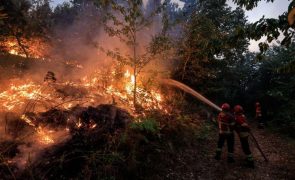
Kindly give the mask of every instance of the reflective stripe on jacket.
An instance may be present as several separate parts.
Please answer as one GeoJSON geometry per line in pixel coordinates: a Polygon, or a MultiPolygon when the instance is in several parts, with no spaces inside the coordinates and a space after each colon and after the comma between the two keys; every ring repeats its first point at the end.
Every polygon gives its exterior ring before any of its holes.
{"type": "Polygon", "coordinates": [[[258,117],[262,116],[261,108],[262,107],[258,106],[256,108],[256,117],[258,117]]]}

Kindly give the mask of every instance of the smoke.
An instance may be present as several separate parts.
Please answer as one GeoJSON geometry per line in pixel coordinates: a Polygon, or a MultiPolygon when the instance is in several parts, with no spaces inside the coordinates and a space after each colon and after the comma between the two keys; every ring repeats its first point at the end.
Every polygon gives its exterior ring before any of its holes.
{"type": "MultiPolygon", "coordinates": [[[[44,55],[45,61],[35,62],[26,62],[24,67],[21,67],[23,78],[31,79],[37,82],[42,82],[47,71],[51,71],[55,73],[58,80],[63,81],[83,78],[83,77],[92,73],[97,70],[101,70],[112,69],[113,59],[100,50],[100,48],[107,50],[119,50],[122,55],[131,55],[131,47],[128,46],[117,37],[111,37],[105,32],[103,22],[104,10],[99,9],[92,1],[84,1],[74,6],[69,4],[60,5],[56,9],[53,17],[54,23],[50,37],[49,46],[45,45],[42,48],[40,44],[28,44],[28,46],[36,46],[36,49],[40,48],[45,49],[44,55]]],[[[151,18],[151,24],[137,33],[137,47],[138,55],[145,53],[148,46],[154,36],[162,31],[161,21],[162,21],[160,13],[151,18]]],[[[161,5],[161,1],[155,0],[145,0],[143,9],[145,16],[149,16],[161,5]]],[[[153,67],[148,67],[149,70],[154,69],[153,67]]],[[[117,18],[122,18],[118,16],[117,18]]]]}
{"type": "Polygon", "coordinates": [[[32,133],[28,132],[29,136],[24,139],[21,144],[17,146],[17,151],[19,152],[12,160],[11,158],[11,162],[16,164],[19,170],[22,170],[32,163],[35,163],[42,155],[42,154],[46,148],[47,149],[54,147],[54,146],[66,141],[66,140],[70,139],[71,136],[70,136],[69,132],[64,129],[58,129],[53,131],[44,129],[43,131],[47,131],[48,134],[45,136],[44,134],[32,133]],[[45,137],[40,137],[42,135],[45,137]]]}
{"type": "Polygon", "coordinates": [[[112,50],[119,49],[123,53],[129,54],[129,48],[116,37],[110,37],[104,30],[103,20],[104,12],[91,2],[87,1],[85,3],[81,3],[75,10],[76,14],[70,13],[62,16],[70,16],[71,22],[69,23],[62,20],[55,25],[54,32],[54,37],[52,40],[53,48],[50,55],[53,60],[61,64],[60,69],[54,69],[60,76],[66,79],[78,79],[84,76],[89,75],[97,70],[105,70],[111,68],[113,59],[100,50],[101,48],[105,50],[112,50]],[[72,70],[68,65],[73,65],[72,70]],[[80,68],[76,68],[78,64],[80,68]]]}
{"type": "MultiPolygon", "coordinates": [[[[76,16],[71,13],[68,14],[68,19],[71,19],[71,23],[67,24],[61,19],[56,25],[54,32],[55,35],[52,41],[53,43],[53,48],[50,54],[53,60],[60,62],[66,61],[73,64],[80,64],[83,68],[79,69],[75,68],[72,69],[59,67],[60,69],[56,68],[53,70],[65,78],[78,78],[85,75],[88,75],[98,69],[112,68],[111,64],[115,60],[105,54],[107,53],[101,51],[100,48],[113,51],[118,49],[122,55],[131,55],[132,51],[130,46],[128,46],[117,37],[111,37],[105,32],[102,19],[105,14],[92,3],[88,1],[81,3],[77,10],[76,16]]],[[[162,28],[161,21],[161,14],[157,14],[151,18],[151,24],[137,33],[137,42],[138,44],[137,49],[138,55],[144,54],[147,49],[146,49],[154,36],[161,32],[162,28]]],[[[145,16],[149,16],[156,11],[161,4],[161,1],[155,0],[148,0],[150,1],[145,1],[143,9],[145,16]]],[[[117,19],[123,19],[118,14],[117,19]]]]}
{"type": "Polygon", "coordinates": [[[64,128],[49,129],[45,127],[36,127],[30,126],[26,124],[19,120],[19,114],[15,113],[2,112],[0,115],[0,143],[1,145],[0,150],[2,154],[9,156],[13,158],[7,160],[7,163],[16,165],[19,170],[23,170],[28,165],[34,162],[41,157],[44,150],[55,146],[65,141],[71,137],[68,131],[64,128]]]}

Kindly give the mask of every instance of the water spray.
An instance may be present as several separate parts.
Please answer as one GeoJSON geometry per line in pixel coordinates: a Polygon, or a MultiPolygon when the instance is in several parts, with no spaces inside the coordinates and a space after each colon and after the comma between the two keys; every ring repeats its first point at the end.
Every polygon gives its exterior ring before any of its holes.
{"type": "Polygon", "coordinates": [[[218,106],[205,97],[203,96],[199,93],[192,89],[186,85],[175,80],[171,79],[163,79],[162,78],[161,83],[169,85],[174,86],[192,95],[206,104],[210,106],[218,111],[222,111],[222,109],[218,106]]]}

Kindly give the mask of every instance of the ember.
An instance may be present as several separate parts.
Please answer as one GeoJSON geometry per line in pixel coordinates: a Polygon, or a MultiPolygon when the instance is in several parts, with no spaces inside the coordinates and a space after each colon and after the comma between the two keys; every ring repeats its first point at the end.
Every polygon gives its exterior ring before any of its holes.
{"type": "Polygon", "coordinates": [[[39,137],[39,141],[42,143],[46,144],[50,144],[54,143],[54,141],[50,135],[51,133],[52,135],[53,131],[47,131],[40,127],[38,127],[37,132],[37,133],[39,137]]]}

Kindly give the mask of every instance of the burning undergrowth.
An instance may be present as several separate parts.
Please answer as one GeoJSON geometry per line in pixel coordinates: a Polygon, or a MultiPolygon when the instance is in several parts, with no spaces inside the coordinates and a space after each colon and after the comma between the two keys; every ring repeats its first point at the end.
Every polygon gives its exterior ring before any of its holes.
{"type": "MultiPolygon", "coordinates": [[[[134,81],[134,79],[128,70],[118,79],[115,77],[117,73],[113,72],[105,76],[100,75],[102,74],[95,72],[96,75],[88,76],[78,80],[62,82],[56,81],[55,77],[50,77],[52,72],[48,72],[50,78],[55,78],[47,80],[47,75],[44,80],[45,82],[40,83],[29,80],[12,80],[5,90],[0,93],[1,111],[26,112],[39,112],[54,108],[58,108],[67,109],[79,104],[85,106],[95,106],[99,104],[106,103],[117,104],[132,111],[133,104],[132,100],[134,81]]],[[[165,102],[164,97],[161,93],[160,88],[151,89],[150,85],[144,85],[137,87],[138,100],[144,110],[162,109],[167,112],[169,112],[164,107],[165,102]]]]}
{"type": "Polygon", "coordinates": [[[116,133],[120,129],[125,128],[132,119],[131,115],[126,111],[113,105],[100,105],[96,107],[83,107],[77,106],[67,110],[52,109],[49,111],[42,113],[26,113],[19,118],[11,119],[6,126],[7,131],[13,138],[9,141],[7,140],[2,143],[1,149],[2,155],[7,154],[6,158],[3,160],[18,172],[32,165],[38,164],[38,161],[43,160],[43,156],[49,155],[45,153],[51,153],[60,150],[61,147],[66,146],[70,147],[73,141],[78,141],[91,140],[92,142],[86,145],[91,146],[99,145],[104,146],[104,143],[100,141],[105,133],[110,134],[116,133]]]}
{"type": "Polygon", "coordinates": [[[125,128],[128,123],[132,121],[132,116],[144,116],[147,111],[159,110],[168,113],[168,109],[160,90],[148,88],[142,85],[138,87],[138,101],[141,105],[141,113],[135,112],[133,107],[132,100],[133,78],[127,69],[121,76],[119,76],[120,81],[116,80],[117,72],[111,72],[106,76],[102,76],[101,72],[97,72],[92,75],[83,78],[79,80],[62,82],[56,78],[54,72],[48,72],[45,77],[43,82],[28,80],[11,80],[9,85],[0,94],[1,126],[1,138],[3,161],[7,166],[12,169],[13,173],[23,171],[29,167],[37,164],[43,158],[44,154],[57,150],[64,146],[69,148],[71,143],[88,139],[92,139],[91,146],[95,144],[102,146],[108,141],[107,136],[115,134],[125,128]]]}
{"type": "MultiPolygon", "coordinates": [[[[137,91],[137,102],[141,106],[134,110],[133,97],[134,77],[127,68],[117,69],[116,65],[103,69],[98,69],[94,72],[81,78],[68,80],[50,71],[38,80],[31,78],[10,79],[0,94],[1,142],[1,175],[5,175],[5,179],[10,179],[14,176],[21,179],[29,179],[35,177],[42,179],[64,179],[79,178],[98,179],[106,177],[118,177],[122,175],[128,179],[133,178],[132,176],[140,177],[143,169],[154,166],[153,162],[159,159],[164,162],[171,154],[175,154],[174,150],[166,154],[167,148],[171,146],[171,140],[177,148],[180,142],[184,142],[183,137],[191,139],[191,133],[195,123],[189,122],[180,121],[172,115],[172,107],[169,103],[169,92],[162,93],[161,88],[154,80],[145,74],[139,75],[137,91]],[[149,118],[152,113],[158,114],[156,118],[149,118]],[[182,132],[189,135],[183,136],[182,132]]],[[[150,169],[151,172],[161,168],[150,169]]],[[[174,164],[170,160],[168,163],[174,164]]],[[[162,167],[163,163],[158,165],[162,167]]]]}

